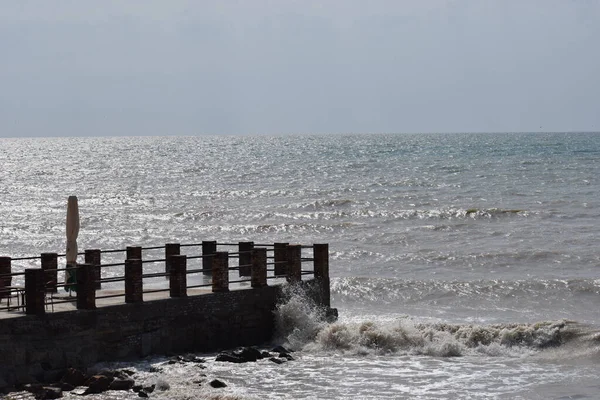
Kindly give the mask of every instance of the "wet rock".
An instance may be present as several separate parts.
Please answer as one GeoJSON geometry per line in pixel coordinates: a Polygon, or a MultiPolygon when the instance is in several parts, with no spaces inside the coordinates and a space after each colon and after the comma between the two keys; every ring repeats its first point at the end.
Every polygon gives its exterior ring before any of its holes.
{"type": "Polygon", "coordinates": [[[63,394],[61,389],[56,387],[48,386],[44,386],[39,392],[35,393],[35,399],[38,400],[43,400],[56,399],[61,398],[63,394]]]}
{"type": "Polygon", "coordinates": [[[242,347],[233,351],[233,355],[241,358],[245,362],[254,362],[258,360],[263,358],[260,351],[253,347],[242,347]]]}
{"type": "Polygon", "coordinates": [[[102,393],[108,389],[113,379],[104,375],[95,375],[90,377],[85,384],[89,388],[83,394],[102,393]]]}
{"type": "Polygon", "coordinates": [[[82,386],[84,385],[88,378],[83,372],[77,369],[73,368],[68,368],[65,372],[60,381],[60,382],[72,385],[73,387],[82,386]]]}
{"type": "Polygon", "coordinates": [[[120,378],[117,378],[111,382],[109,386],[109,390],[123,390],[127,391],[131,389],[134,385],[135,384],[134,380],[130,378],[124,379],[120,378]]]}
{"type": "Polygon", "coordinates": [[[149,397],[147,393],[143,390],[140,390],[138,393],[138,397],[147,398],[149,397]]]}
{"type": "Polygon", "coordinates": [[[141,385],[134,385],[133,387],[132,385],[132,390],[137,393],[138,392],[142,390],[143,388],[143,386],[141,385]]]}
{"type": "Polygon", "coordinates": [[[270,356],[269,361],[273,362],[277,364],[282,364],[286,362],[286,360],[281,358],[271,357],[270,356]]]}
{"type": "Polygon", "coordinates": [[[220,380],[216,379],[214,379],[209,384],[211,387],[216,388],[222,388],[227,387],[227,384],[226,384],[220,380]]]}
{"type": "Polygon", "coordinates": [[[151,393],[155,390],[156,386],[157,385],[153,384],[152,385],[144,387],[143,390],[143,391],[147,393],[151,393]]]}
{"type": "Polygon", "coordinates": [[[291,351],[282,346],[275,346],[271,351],[271,352],[276,353],[291,353],[291,351]]]}
{"type": "Polygon", "coordinates": [[[74,387],[72,384],[65,382],[58,382],[56,385],[62,389],[64,391],[71,391],[75,389],[75,385],[74,387]]]}
{"type": "Polygon", "coordinates": [[[245,362],[241,358],[229,353],[219,353],[214,361],[223,362],[241,363],[245,362]]]}
{"type": "Polygon", "coordinates": [[[290,355],[292,354],[286,353],[280,353],[279,356],[279,358],[289,360],[287,361],[291,361],[295,359],[290,355]]]}
{"type": "Polygon", "coordinates": [[[226,362],[241,363],[250,362],[254,362],[265,357],[262,352],[257,349],[253,347],[241,347],[231,351],[225,351],[218,354],[215,361],[226,362]]]}

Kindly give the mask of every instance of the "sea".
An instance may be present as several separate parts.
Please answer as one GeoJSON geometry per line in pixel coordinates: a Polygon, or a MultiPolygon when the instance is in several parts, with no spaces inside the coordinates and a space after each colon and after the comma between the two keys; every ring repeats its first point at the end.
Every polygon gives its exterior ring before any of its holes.
{"type": "MultiPolygon", "coordinates": [[[[195,363],[169,364],[165,356],[101,365],[96,368],[128,368],[138,383],[158,385],[151,398],[166,399],[600,399],[600,133],[451,133],[447,134],[352,134],[255,136],[23,138],[0,139],[0,254],[17,257],[64,251],[67,197],[77,195],[80,214],[79,248],[116,249],[131,245],[161,246],[168,242],[197,243],[204,240],[302,243],[329,243],[332,304],[340,312],[338,321],[330,323],[297,292],[273,313],[279,328],[275,338],[263,348],[279,344],[292,349],[294,360],[278,365],[266,359],[246,364],[215,363],[215,354],[196,354],[207,361],[200,367],[195,363]],[[228,387],[214,390],[206,382],[220,378],[228,387]]],[[[85,397],[91,399],[136,399],[137,393],[115,391],[85,397]]],[[[39,262],[25,260],[14,263],[17,271],[39,262]]],[[[12,393],[9,398],[33,398],[26,393],[12,393]]],[[[82,398],[66,391],[65,398],[82,398]]]]}

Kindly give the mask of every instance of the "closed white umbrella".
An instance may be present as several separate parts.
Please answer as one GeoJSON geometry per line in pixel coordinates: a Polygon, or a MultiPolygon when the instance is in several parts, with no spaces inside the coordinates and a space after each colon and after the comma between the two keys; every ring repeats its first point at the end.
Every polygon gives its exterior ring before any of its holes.
{"type": "MultiPolygon", "coordinates": [[[[78,204],[77,196],[69,196],[67,206],[66,229],[66,237],[67,241],[66,250],[66,262],[67,268],[72,268],[76,267],[78,249],[77,244],[77,239],[80,227],[78,204]]],[[[67,270],[65,274],[65,289],[68,291],[76,291],[76,279],[75,270],[67,270]]]]}

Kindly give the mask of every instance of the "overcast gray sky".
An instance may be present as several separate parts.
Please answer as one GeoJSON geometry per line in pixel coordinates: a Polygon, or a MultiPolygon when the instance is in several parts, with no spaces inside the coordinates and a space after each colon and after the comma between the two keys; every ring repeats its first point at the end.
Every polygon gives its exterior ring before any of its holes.
{"type": "Polygon", "coordinates": [[[600,131],[600,0],[231,0],[181,1],[175,0],[3,1],[0,8],[0,137],[47,136],[247,134],[374,132],[600,131]]]}

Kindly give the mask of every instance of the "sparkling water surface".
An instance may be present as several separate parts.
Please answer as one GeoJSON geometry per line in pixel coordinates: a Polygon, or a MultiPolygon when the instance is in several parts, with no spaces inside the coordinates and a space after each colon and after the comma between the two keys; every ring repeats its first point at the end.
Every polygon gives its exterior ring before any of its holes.
{"type": "MultiPolygon", "coordinates": [[[[299,301],[283,305],[278,314],[298,323],[281,331],[280,340],[297,349],[294,361],[280,366],[267,362],[233,367],[209,361],[206,371],[189,366],[148,368],[163,363],[159,357],[130,365],[140,381],[166,380],[171,389],[152,395],[158,398],[195,398],[220,394],[237,398],[523,398],[597,398],[600,336],[600,288],[598,240],[600,231],[600,134],[555,133],[551,134],[468,134],[168,137],[0,139],[0,253],[14,257],[64,251],[66,202],[68,195],[78,195],[81,220],[78,248],[114,249],[129,245],[158,246],[168,242],[197,243],[203,240],[314,243],[330,243],[333,306],[340,308],[341,321],[329,326],[299,301]],[[219,392],[191,382],[202,374],[220,377],[230,385],[219,392]]],[[[136,398],[123,393],[110,393],[95,398],[136,398]]],[[[16,270],[36,265],[36,261],[19,261],[16,270]]]]}

